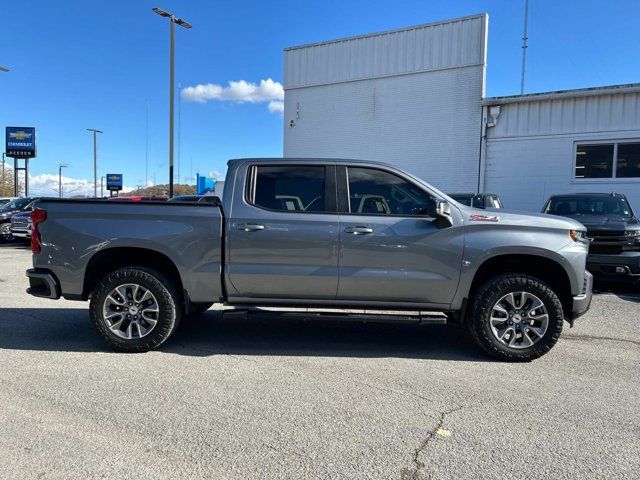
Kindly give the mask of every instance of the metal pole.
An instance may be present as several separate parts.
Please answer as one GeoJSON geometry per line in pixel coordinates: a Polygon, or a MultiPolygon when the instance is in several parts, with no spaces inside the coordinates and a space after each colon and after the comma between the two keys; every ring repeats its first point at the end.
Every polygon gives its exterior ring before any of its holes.
{"type": "Polygon", "coordinates": [[[28,189],[29,185],[28,180],[28,166],[29,158],[25,158],[25,165],[24,169],[25,175],[25,197],[27,197],[29,196],[28,189]]]}
{"type": "Polygon", "coordinates": [[[14,197],[18,197],[18,159],[14,157],[14,197]]]}
{"type": "Polygon", "coordinates": [[[145,100],[146,112],[146,125],[145,148],[145,187],[148,186],[148,161],[149,127],[149,119],[148,100],[145,100]]]}
{"type": "Polygon", "coordinates": [[[103,181],[105,177],[103,176],[101,176],[100,179],[100,188],[101,194],[100,196],[102,199],[103,195],[103,181]]]}
{"type": "Polygon", "coordinates": [[[62,198],[62,184],[61,175],[62,165],[59,165],[59,198],[62,198]]]}
{"type": "Polygon", "coordinates": [[[7,153],[3,152],[2,157],[2,194],[4,197],[5,193],[5,160],[6,154],[7,153]]]}
{"type": "Polygon", "coordinates": [[[524,24],[522,52],[522,59],[521,78],[520,95],[524,94],[525,75],[526,59],[527,39],[528,39],[527,35],[528,17],[528,0],[525,0],[525,9],[524,24]]]}
{"type": "Polygon", "coordinates": [[[170,115],[169,150],[169,197],[173,198],[174,180],[173,176],[174,174],[174,27],[175,17],[172,15],[170,19],[170,110],[169,117],[170,115]]]}
{"type": "Polygon", "coordinates": [[[97,197],[97,142],[96,131],[93,131],[93,139],[94,161],[94,198],[97,197]]]}

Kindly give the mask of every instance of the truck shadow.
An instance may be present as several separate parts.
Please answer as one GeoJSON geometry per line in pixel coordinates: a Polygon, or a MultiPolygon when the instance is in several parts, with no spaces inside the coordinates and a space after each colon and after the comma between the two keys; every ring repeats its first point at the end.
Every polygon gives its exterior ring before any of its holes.
{"type": "MultiPolygon", "coordinates": [[[[494,361],[475,346],[462,328],[403,324],[365,324],[339,321],[284,319],[275,314],[267,319],[243,318],[225,318],[218,312],[211,310],[198,317],[185,319],[173,337],[158,350],[168,354],[203,357],[221,355],[258,356],[309,356],[379,358],[386,357],[464,361],[494,361]]],[[[39,351],[108,352],[108,348],[94,331],[85,308],[0,308],[0,348],[39,351]]]]}

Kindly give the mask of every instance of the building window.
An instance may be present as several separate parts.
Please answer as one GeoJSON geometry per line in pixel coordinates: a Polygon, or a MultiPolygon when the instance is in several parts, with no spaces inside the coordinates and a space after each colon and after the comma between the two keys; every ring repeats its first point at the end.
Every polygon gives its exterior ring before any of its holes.
{"type": "Polygon", "coordinates": [[[616,177],[621,178],[640,178],[640,143],[628,143],[622,144],[622,143],[618,145],[617,152],[617,158],[616,177]]]}
{"type": "Polygon", "coordinates": [[[576,144],[575,170],[575,179],[601,179],[624,178],[640,178],[640,143],[620,142],[615,143],[587,144],[576,144]]]}

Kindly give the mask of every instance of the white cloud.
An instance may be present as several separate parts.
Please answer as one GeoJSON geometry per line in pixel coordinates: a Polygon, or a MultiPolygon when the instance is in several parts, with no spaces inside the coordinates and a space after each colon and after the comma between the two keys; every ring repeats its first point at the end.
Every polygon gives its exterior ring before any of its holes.
{"type": "Polygon", "coordinates": [[[269,102],[268,107],[269,111],[283,113],[284,109],[284,102],[282,101],[278,101],[274,100],[269,102]]]}
{"type": "MultiPolygon", "coordinates": [[[[50,196],[57,197],[59,193],[59,179],[58,175],[50,174],[29,175],[29,196],[50,196]]],[[[93,180],[80,179],[62,176],[63,197],[82,196],[92,197],[94,190],[93,180]]],[[[123,192],[127,193],[135,189],[132,187],[123,186],[123,192]]],[[[104,195],[110,194],[106,189],[106,183],[103,190],[104,195]]],[[[100,195],[100,185],[98,182],[98,195],[100,195]]]]}
{"type": "Polygon", "coordinates": [[[272,112],[282,112],[284,107],[284,90],[282,84],[275,82],[270,78],[265,80],[261,80],[259,84],[248,82],[244,80],[236,81],[230,81],[226,87],[216,84],[208,83],[185,88],[181,91],[181,95],[184,100],[201,103],[205,103],[210,100],[227,101],[238,103],[261,103],[268,102],[268,109],[272,112]]]}

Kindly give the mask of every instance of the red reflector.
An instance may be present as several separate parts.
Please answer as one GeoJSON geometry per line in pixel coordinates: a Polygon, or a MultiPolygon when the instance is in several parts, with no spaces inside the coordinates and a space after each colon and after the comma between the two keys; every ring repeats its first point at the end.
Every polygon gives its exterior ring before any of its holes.
{"type": "Polygon", "coordinates": [[[31,249],[33,253],[39,253],[41,250],[41,246],[39,233],[37,228],[38,224],[46,220],[47,214],[46,210],[40,209],[35,209],[30,212],[31,224],[31,249]]]}

